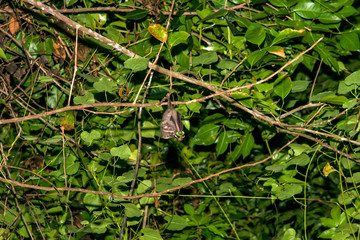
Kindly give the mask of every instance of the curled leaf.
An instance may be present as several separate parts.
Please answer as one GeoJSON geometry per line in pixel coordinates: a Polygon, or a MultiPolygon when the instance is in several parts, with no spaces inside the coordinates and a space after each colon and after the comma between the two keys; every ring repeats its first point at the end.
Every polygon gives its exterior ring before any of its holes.
{"type": "Polygon", "coordinates": [[[338,171],[332,167],[329,163],[326,163],[326,164],[323,169],[323,171],[322,169],[324,175],[326,176],[324,177],[328,177],[329,174],[333,172],[338,171]]]}

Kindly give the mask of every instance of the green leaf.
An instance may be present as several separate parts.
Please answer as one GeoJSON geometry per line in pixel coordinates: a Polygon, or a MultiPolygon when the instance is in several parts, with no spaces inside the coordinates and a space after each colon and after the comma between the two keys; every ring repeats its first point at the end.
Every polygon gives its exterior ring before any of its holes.
{"type": "Polygon", "coordinates": [[[289,7],[297,3],[299,1],[297,0],[269,0],[270,3],[278,7],[289,7]]]}
{"type": "Polygon", "coordinates": [[[121,205],[125,208],[125,212],[127,216],[131,218],[134,217],[140,217],[141,215],[141,211],[137,208],[135,204],[131,203],[122,203],[121,205]]]}
{"type": "Polygon", "coordinates": [[[127,160],[131,155],[131,151],[128,145],[126,144],[122,145],[118,147],[115,147],[111,148],[110,152],[112,156],[115,156],[120,158],[124,160],[127,160]]]}
{"type": "Polygon", "coordinates": [[[209,228],[207,229],[217,235],[221,236],[225,236],[226,234],[225,232],[220,230],[214,225],[210,225],[206,228],[209,228]]]}
{"type": "Polygon", "coordinates": [[[140,194],[144,193],[144,192],[152,186],[152,182],[149,180],[144,180],[140,182],[137,189],[137,193],[140,194]]]}
{"type": "Polygon", "coordinates": [[[303,18],[310,19],[314,19],[318,17],[322,13],[321,6],[317,3],[310,1],[305,0],[300,2],[294,7],[293,11],[303,18]]]}
{"type": "Polygon", "coordinates": [[[226,16],[228,12],[226,9],[220,9],[220,10],[216,12],[208,15],[201,20],[201,22],[204,22],[209,20],[214,19],[221,17],[226,16]]]}
{"type": "Polygon", "coordinates": [[[335,234],[336,232],[336,228],[331,228],[329,229],[328,229],[322,232],[319,236],[319,238],[331,239],[335,234]]]}
{"type": "Polygon", "coordinates": [[[80,163],[78,162],[76,157],[72,154],[71,155],[66,157],[65,161],[66,169],[66,174],[71,176],[72,175],[76,175],[74,174],[78,173],[80,167],[80,163]]]}
{"type": "Polygon", "coordinates": [[[221,59],[217,66],[217,67],[221,69],[233,70],[238,64],[239,63],[233,60],[225,59],[221,59]]]}
{"type": "Polygon", "coordinates": [[[263,92],[267,92],[273,89],[274,88],[274,84],[272,83],[263,83],[261,84],[255,85],[255,88],[259,90],[257,91],[263,92]]]}
{"type": "Polygon", "coordinates": [[[265,169],[269,171],[278,172],[280,172],[288,166],[284,163],[280,163],[282,164],[274,164],[266,167],[265,169]]]}
{"type": "Polygon", "coordinates": [[[172,215],[174,216],[166,216],[165,219],[169,223],[167,229],[167,230],[174,231],[180,231],[187,227],[188,225],[186,220],[182,217],[177,215],[172,215]]]}
{"type": "Polygon", "coordinates": [[[98,194],[88,193],[86,193],[84,198],[83,199],[83,203],[86,205],[98,207],[101,206],[101,202],[100,197],[98,194]]]}
{"type": "Polygon", "coordinates": [[[83,96],[77,96],[73,99],[74,103],[75,104],[80,105],[91,104],[95,103],[94,95],[92,93],[88,92],[83,96]]]}
{"type": "Polygon", "coordinates": [[[277,191],[275,191],[275,195],[280,199],[278,200],[284,200],[293,197],[293,196],[302,192],[302,186],[298,184],[293,184],[289,183],[291,184],[287,184],[284,186],[282,186],[277,189],[277,191]]]}
{"type": "Polygon", "coordinates": [[[194,66],[199,65],[207,65],[218,61],[218,57],[216,52],[207,52],[197,56],[193,57],[193,61],[192,63],[194,66]]]}
{"type": "Polygon", "coordinates": [[[302,92],[306,90],[307,89],[310,82],[311,81],[305,81],[302,80],[298,81],[293,81],[292,84],[292,88],[291,92],[293,93],[302,92]]]}
{"type": "Polygon", "coordinates": [[[305,166],[310,162],[310,158],[306,153],[305,155],[304,153],[300,155],[295,157],[288,162],[288,165],[292,165],[295,164],[293,165],[305,166]]]}
{"type": "Polygon", "coordinates": [[[341,21],[341,17],[340,19],[337,15],[331,13],[325,12],[327,13],[322,13],[318,18],[319,21],[326,24],[337,23],[341,21]]]}
{"type": "Polygon", "coordinates": [[[342,105],[347,102],[348,102],[348,99],[344,96],[331,95],[329,96],[324,97],[319,101],[323,102],[337,105],[342,105]]]}
{"type": "Polygon", "coordinates": [[[360,70],[359,70],[357,71],[356,71],[351,74],[344,79],[346,80],[344,80],[346,85],[353,85],[353,84],[357,86],[360,86],[360,81],[359,83],[360,75],[360,70]]]}
{"type": "Polygon", "coordinates": [[[85,79],[90,82],[94,82],[98,81],[98,78],[95,77],[91,75],[87,74],[79,73],[78,71],[77,75],[85,79]]]}
{"type": "Polygon", "coordinates": [[[91,145],[94,140],[100,139],[101,135],[101,133],[97,130],[91,130],[91,132],[90,133],[86,131],[84,131],[80,134],[80,138],[86,143],[88,144],[86,145],[91,145]]]}
{"type": "MultiPolygon", "coordinates": [[[[52,87],[47,98],[47,105],[51,108],[55,109],[57,106],[61,106],[65,99],[65,95],[61,95],[61,93],[60,89],[54,86],[55,87],[52,87]]],[[[75,98],[74,99],[75,101],[75,98]]]]}
{"type": "Polygon", "coordinates": [[[108,219],[100,219],[102,220],[97,220],[91,223],[90,226],[91,229],[93,233],[99,234],[103,234],[107,231],[108,225],[109,227],[112,223],[112,221],[108,219]]]}
{"type": "Polygon", "coordinates": [[[218,156],[224,153],[228,147],[229,143],[228,144],[227,137],[228,137],[225,130],[224,132],[223,130],[223,133],[222,131],[218,137],[216,147],[216,152],[218,156]]]}
{"type": "Polygon", "coordinates": [[[292,82],[290,78],[288,77],[286,77],[279,82],[281,83],[277,83],[274,88],[274,92],[279,96],[284,99],[291,91],[292,87],[292,82]]]}
{"type": "Polygon", "coordinates": [[[168,43],[170,47],[171,48],[181,43],[187,43],[187,40],[190,35],[190,34],[184,31],[178,31],[180,32],[171,33],[169,36],[168,43]]]}
{"type": "Polygon", "coordinates": [[[257,23],[252,23],[248,28],[245,34],[245,36],[246,40],[254,44],[259,45],[265,40],[266,35],[265,28],[259,24],[257,23]]]}
{"type": "Polygon", "coordinates": [[[155,138],[155,129],[159,128],[152,123],[148,121],[144,121],[143,124],[141,131],[141,136],[145,138],[155,138]]]}
{"type": "Polygon", "coordinates": [[[144,58],[130,58],[124,62],[124,67],[127,68],[131,69],[134,73],[135,72],[141,71],[147,69],[148,65],[148,59],[144,58]]]}
{"type": "Polygon", "coordinates": [[[231,118],[233,119],[227,119],[224,121],[222,121],[222,124],[227,127],[231,129],[241,129],[239,130],[251,129],[251,125],[241,120],[236,118],[231,118]]]}
{"type": "Polygon", "coordinates": [[[340,38],[340,44],[343,49],[351,51],[355,51],[359,50],[360,46],[360,43],[358,34],[354,32],[349,32],[351,33],[346,33],[341,35],[340,38]]]}
{"type": "Polygon", "coordinates": [[[60,206],[57,206],[47,209],[47,213],[50,214],[62,213],[63,212],[63,208],[60,206]]]}
{"type": "MultiPolygon", "coordinates": [[[[200,113],[200,108],[201,110],[202,104],[199,102],[193,102],[195,103],[191,103],[187,105],[186,105],[188,109],[196,113],[200,113]]],[[[189,95],[190,99],[197,99],[203,97],[201,94],[194,94],[190,96],[189,95]]]]}
{"type": "Polygon", "coordinates": [[[188,177],[184,177],[186,178],[175,178],[172,183],[173,186],[178,186],[188,183],[192,181],[192,179],[188,177]]]}
{"type": "Polygon", "coordinates": [[[323,98],[329,96],[334,95],[334,92],[328,91],[324,91],[326,92],[321,92],[312,96],[311,99],[311,101],[319,101],[323,98]]]}
{"type": "Polygon", "coordinates": [[[145,228],[141,230],[141,233],[144,235],[139,238],[142,240],[162,240],[162,238],[158,230],[156,230],[148,228],[145,228]]]}
{"type": "Polygon", "coordinates": [[[109,92],[109,93],[114,91],[114,90],[117,86],[117,84],[113,81],[107,78],[101,78],[100,80],[94,83],[94,87],[97,91],[102,92],[109,92]]]}
{"type": "MultiPolygon", "coordinates": [[[[355,14],[358,12],[354,7],[350,5],[347,5],[343,7],[337,14],[337,15],[342,17],[345,18],[346,18],[355,14]]],[[[345,3],[345,1],[340,1],[343,3],[345,3]]]]}
{"type": "Polygon", "coordinates": [[[256,50],[258,51],[251,52],[248,57],[247,60],[251,66],[253,66],[264,57],[267,52],[268,51],[262,50],[256,50]]]}
{"type": "Polygon", "coordinates": [[[141,9],[136,9],[130,12],[126,13],[124,17],[129,20],[139,20],[147,16],[149,12],[149,11],[141,9]]]}
{"type": "Polygon", "coordinates": [[[355,182],[353,183],[357,184],[360,183],[360,172],[357,172],[353,174],[352,177],[347,177],[346,181],[349,183],[355,182]]]}
{"type": "Polygon", "coordinates": [[[200,127],[200,128],[194,137],[194,143],[198,145],[210,145],[214,143],[216,139],[220,126],[213,124],[207,124],[200,127]]]}
{"type": "Polygon", "coordinates": [[[286,42],[290,39],[298,37],[303,36],[305,31],[303,30],[298,30],[287,28],[278,33],[278,34],[272,42],[271,46],[276,45],[277,45],[280,43],[286,42]]]}
{"type": "Polygon", "coordinates": [[[47,76],[39,76],[38,80],[40,80],[38,81],[42,83],[51,82],[55,80],[51,77],[47,76]]]}
{"type": "Polygon", "coordinates": [[[324,60],[324,63],[329,66],[333,67],[336,70],[334,71],[339,71],[339,66],[338,62],[334,59],[333,54],[329,51],[328,47],[324,45],[324,44],[320,42],[317,46],[314,47],[315,50],[320,54],[321,58],[325,59],[324,60]]]}
{"type": "Polygon", "coordinates": [[[283,237],[282,240],[300,240],[300,238],[296,238],[296,231],[292,228],[290,228],[285,231],[287,232],[285,232],[283,237]]]}
{"type": "Polygon", "coordinates": [[[337,199],[340,204],[345,205],[351,204],[353,200],[357,198],[357,194],[355,190],[349,190],[351,191],[346,191],[343,193],[341,193],[339,194],[337,199]]]}
{"type": "Polygon", "coordinates": [[[220,189],[215,192],[219,195],[224,195],[229,194],[236,191],[236,187],[231,183],[230,182],[226,182],[226,183],[221,184],[219,188],[220,189]]]}
{"type": "Polygon", "coordinates": [[[338,225],[334,219],[330,218],[327,218],[324,217],[320,218],[320,220],[322,224],[323,225],[327,227],[332,228],[337,227],[338,225]]]}
{"type": "Polygon", "coordinates": [[[178,63],[181,66],[187,69],[190,67],[190,58],[188,54],[190,53],[186,50],[185,50],[181,52],[175,56],[175,59],[178,63]]]}
{"type": "Polygon", "coordinates": [[[189,204],[185,203],[184,205],[184,209],[187,214],[191,216],[193,216],[195,214],[195,210],[193,206],[189,204]]]}
{"type": "Polygon", "coordinates": [[[22,237],[27,238],[29,238],[30,237],[27,229],[25,226],[22,226],[21,228],[17,230],[17,234],[18,232],[22,237]]]}
{"type": "Polygon", "coordinates": [[[44,142],[47,143],[51,143],[49,144],[56,143],[62,141],[62,138],[64,138],[60,135],[56,135],[52,137],[45,140],[44,142]]]}
{"type": "Polygon", "coordinates": [[[6,55],[3,50],[4,49],[0,48],[0,56],[3,60],[7,61],[7,59],[6,55]]]}
{"type": "Polygon", "coordinates": [[[240,158],[241,154],[241,143],[240,145],[236,145],[234,149],[232,150],[231,148],[231,151],[228,151],[227,158],[232,159],[230,160],[235,161],[240,158]]]}
{"type": "Polygon", "coordinates": [[[354,98],[352,99],[351,99],[347,102],[346,102],[341,106],[344,108],[350,109],[354,107],[356,104],[358,100],[359,99],[354,98]]]}
{"type": "Polygon", "coordinates": [[[255,142],[255,140],[252,134],[251,133],[247,133],[246,135],[245,133],[243,140],[242,138],[241,150],[240,150],[243,157],[244,158],[245,158],[249,155],[251,151],[254,146],[255,142]]]}

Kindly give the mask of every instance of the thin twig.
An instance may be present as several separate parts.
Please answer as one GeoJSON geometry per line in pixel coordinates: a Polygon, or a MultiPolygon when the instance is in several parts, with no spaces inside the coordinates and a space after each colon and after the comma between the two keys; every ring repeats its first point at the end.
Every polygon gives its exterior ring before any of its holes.
{"type": "Polygon", "coordinates": [[[64,127],[62,126],[60,127],[62,135],[62,139],[63,155],[63,169],[64,173],[65,187],[68,187],[67,180],[66,165],[65,149],[65,136],[64,127]]]}
{"type": "Polygon", "coordinates": [[[315,85],[316,81],[318,77],[319,72],[321,68],[323,60],[323,59],[322,57],[317,71],[317,72],[312,85],[311,91],[309,97],[309,103],[311,103],[311,99],[312,95],[315,85]]]}
{"type": "Polygon", "coordinates": [[[220,85],[220,89],[221,88],[225,80],[226,81],[230,76],[230,74],[231,76],[233,72],[234,73],[239,66],[248,58],[246,56],[242,61],[238,63],[234,69],[223,79],[220,85]]]}
{"type": "Polygon", "coordinates": [[[303,110],[307,108],[318,107],[318,106],[327,105],[324,103],[308,103],[310,104],[303,105],[292,110],[279,116],[278,119],[282,119],[295,113],[296,112],[303,110]]]}
{"type": "Polygon", "coordinates": [[[79,26],[77,25],[75,29],[76,29],[76,36],[75,47],[74,56],[75,54],[74,59],[74,67],[73,76],[71,84],[69,96],[68,100],[68,104],[66,105],[70,106],[71,101],[71,97],[72,93],[75,80],[77,69],[77,61],[78,39],[78,30],[79,26]]]}
{"type": "Polygon", "coordinates": [[[300,137],[306,138],[319,144],[324,147],[337,153],[345,157],[353,160],[357,162],[360,162],[358,159],[348,154],[341,151],[336,148],[329,145],[321,141],[320,140],[305,134],[297,132],[295,132],[283,129],[278,128],[278,130],[283,132],[298,136],[302,136],[300,137]]]}

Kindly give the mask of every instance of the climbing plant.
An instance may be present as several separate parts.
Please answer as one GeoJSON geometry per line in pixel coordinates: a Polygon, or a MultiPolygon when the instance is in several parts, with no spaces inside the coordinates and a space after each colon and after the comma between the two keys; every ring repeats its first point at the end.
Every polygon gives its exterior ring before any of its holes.
{"type": "Polygon", "coordinates": [[[0,231],[1,239],[290,239],[359,239],[360,197],[357,185],[360,181],[359,93],[360,81],[359,41],[360,5],[357,1],[289,0],[255,0],[109,1],[93,0],[47,1],[23,0],[1,2],[0,53],[0,106],[1,198],[0,231]],[[171,114],[163,115],[168,107],[168,100],[172,103],[171,114]]]}

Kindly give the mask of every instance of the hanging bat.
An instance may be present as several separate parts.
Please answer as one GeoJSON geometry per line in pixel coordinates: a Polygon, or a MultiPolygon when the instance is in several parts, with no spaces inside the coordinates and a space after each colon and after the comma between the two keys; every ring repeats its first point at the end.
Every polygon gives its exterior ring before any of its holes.
{"type": "Polygon", "coordinates": [[[162,121],[160,127],[162,138],[167,139],[174,137],[179,141],[181,141],[185,136],[185,134],[183,130],[183,124],[181,120],[181,116],[179,112],[175,110],[173,106],[172,105],[170,98],[170,94],[169,93],[167,97],[168,99],[168,108],[164,113],[162,119],[162,121]]]}

